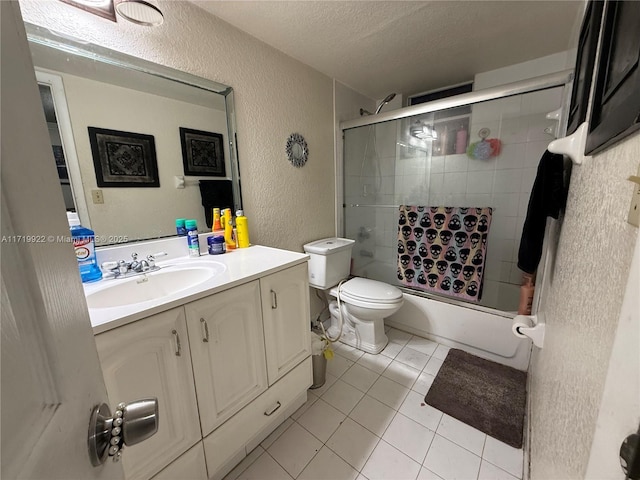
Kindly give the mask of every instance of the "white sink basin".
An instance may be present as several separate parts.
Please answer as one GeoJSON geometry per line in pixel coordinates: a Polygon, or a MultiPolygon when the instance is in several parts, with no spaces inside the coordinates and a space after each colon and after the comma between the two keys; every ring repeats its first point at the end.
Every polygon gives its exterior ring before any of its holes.
{"type": "Polygon", "coordinates": [[[205,265],[203,264],[196,266],[178,266],[166,267],[158,271],[125,279],[106,280],[109,285],[87,295],[86,300],[90,309],[118,307],[146,302],[159,299],[196,286],[224,272],[227,268],[224,264],[216,262],[209,262],[205,265]]]}

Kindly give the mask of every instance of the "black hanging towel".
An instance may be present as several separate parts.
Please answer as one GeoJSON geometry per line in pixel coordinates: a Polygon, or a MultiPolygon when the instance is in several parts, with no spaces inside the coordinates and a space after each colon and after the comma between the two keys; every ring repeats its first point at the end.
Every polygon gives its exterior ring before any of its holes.
{"type": "Polygon", "coordinates": [[[537,269],[541,257],[547,217],[558,218],[560,212],[564,207],[566,199],[566,189],[564,185],[564,164],[562,155],[552,153],[547,150],[541,157],[528,205],[527,213],[522,233],[518,257],[518,268],[526,273],[533,274],[537,269]]]}
{"type": "Polygon", "coordinates": [[[212,210],[214,207],[223,208],[233,208],[234,204],[233,201],[232,182],[229,180],[200,180],[199,184],[202,200],[202,204],[204,208],[207,227],[212,228],[213,224],[213,214],[212,210]]]}

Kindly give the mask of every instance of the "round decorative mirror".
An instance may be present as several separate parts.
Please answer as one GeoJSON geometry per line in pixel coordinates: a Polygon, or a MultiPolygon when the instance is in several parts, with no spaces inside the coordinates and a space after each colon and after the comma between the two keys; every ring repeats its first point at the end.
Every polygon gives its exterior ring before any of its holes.
{"type": "Polygon", "coordinates": [[[308,159],[308,148],[305,140],[299,133],[294,133],[289,136],[286,145],[286,152],[288,160],[293,166],[298,167],[304,166],[308,159]]]}

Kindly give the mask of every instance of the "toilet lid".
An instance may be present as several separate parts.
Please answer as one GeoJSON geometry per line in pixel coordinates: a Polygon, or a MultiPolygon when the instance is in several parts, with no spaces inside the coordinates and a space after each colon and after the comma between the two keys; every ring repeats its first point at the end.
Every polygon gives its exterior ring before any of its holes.
{"type": "Polygon", "coordinates": [[[371,303],[395,303],[402,300],[403,296],[402,292],[397,288],[391,285],[378,281],[362,278],[354,278],[342,284],[340,291],[341,295],[347,296],[354,299],[365,301],[371,303]]]}

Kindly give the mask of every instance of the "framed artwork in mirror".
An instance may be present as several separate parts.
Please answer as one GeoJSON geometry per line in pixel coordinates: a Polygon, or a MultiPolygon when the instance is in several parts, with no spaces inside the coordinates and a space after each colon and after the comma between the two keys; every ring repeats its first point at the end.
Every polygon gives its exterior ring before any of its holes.
{"type": "Polygon", "coordinates": [[[223,143],[223,135],[216,133],[190,129],[180,127],[180,134],[182,149],[184,172],[184,176],[213,176],[226,177],[223,143]]]}
{"type": "Polygon", "coordinates": [[[580,33],[573,84],[566,134],[571,135],[585,121],[591,87],[599,34],[603,11],[604,1],[600,0],[595,0],[588,3],[580,33]]]}
{"type": "Polygon", "coordinates": [[[586,154],[590,155],[604,149],[640,129],[640,1],[608,1],[605,8],[602,31],[601,52],[598,62],[586,146],[586,154]]]}
{"type": "Polygon", "coordinates": [[[160,187],[154,137],[149,135],[114,130],[92,127],[88,127],[92,154],[98,187],[160,187]]]}

